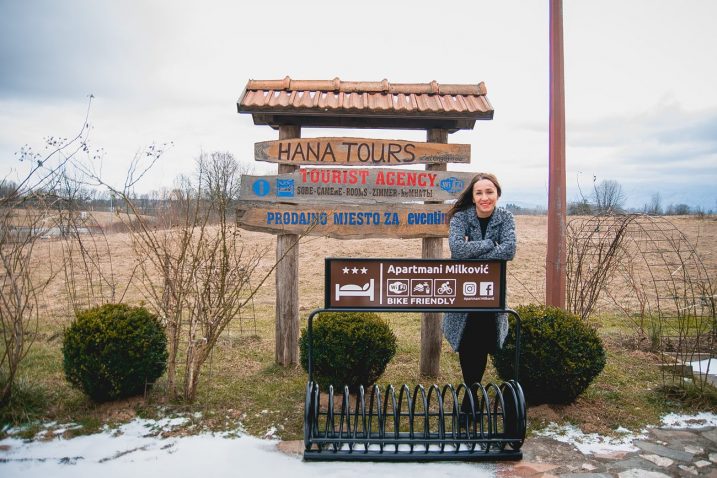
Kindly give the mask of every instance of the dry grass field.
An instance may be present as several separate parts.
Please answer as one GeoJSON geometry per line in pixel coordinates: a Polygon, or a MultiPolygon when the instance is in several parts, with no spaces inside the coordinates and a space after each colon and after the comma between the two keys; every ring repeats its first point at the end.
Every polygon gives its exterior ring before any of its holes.
{"type": "MultiPolygon", "coordinates": [[[[297,438],[301,435],[303,402],[306,376],[301,367],[280,368],[273,363],[275,287],[272,273],[258,291],[252,302],[223,335],[203,371],[198,401],[189,408],[205,412],[205,424],[222,426],[239,420],[251,432],[261,435],[273,425],[284,438],[297,438]]],[[[608,364],[599,379],[573,405],[532,407],[528,414],[533,427],[554,420],[577,422],[586,431],[611,431],[618,426],[637,427],[656,421],[659,414],[677,405],[653,392],[661,383],[655,355],[625,346],[633,332],[629,323],[619,318],[619,308],[604,300],[595,316],[608,353],[608,364]]],[[[12,415],[13,420],[37,418],[95,423],[122,418],[147,409],[146,404],[164,403],[161,381],[144,400],[101,406],[92,405],[78,392],[67,385],[62,374],[61,333],[73,317],[66,297],[66,278],[62,271],[63,245],[62,240],[54,239],[42,242],[35,259],[38,275],[56,273],[42,300],[41,326],[37,340],[21,371],[19,395],[28,401],[28,409],[12,415]]],[[[309,311],[323,305],[323,258],[328,257],[421,257],[421,240],[339,240],[320,237],[304,237],[300,243],[300,312],[303,327],[309,311]]],[[[547,232],[545,216],[516,216],[518,242],[517,255],[508,268],[508,306],[543,302],[547,232]]],[[[123,232],[97,237],[95,243],[104,271],[117,283],[115,299],[134,304],[143,304],[142,290],[133,272],[139,259],[133,253],[129,236],[123,232]]],[[[383,314],[399,338],[399,350],[381,382],[416,384],[428,381],[418,373],[420,330],[419,314],[383,314]]],[[[672,217],[668,219],[688,237],[711,272],[713,281],[717,281],[717,222],[715,218],[672,217]]],[[[267,251],[253,277],[255,285],[271,268],[275,259],[275,236],[243,230],[240,237],[247,249],[267,251]]],[[[435,383],[458,383],[460,374],[457,358],[444,340],[440,374],[435,383]]],[[[449,257],[448,243],[444,240],[444,256],[449,257]]],[[[495,379],[495,373],[489,368],[487,379],[495,379]]]]}

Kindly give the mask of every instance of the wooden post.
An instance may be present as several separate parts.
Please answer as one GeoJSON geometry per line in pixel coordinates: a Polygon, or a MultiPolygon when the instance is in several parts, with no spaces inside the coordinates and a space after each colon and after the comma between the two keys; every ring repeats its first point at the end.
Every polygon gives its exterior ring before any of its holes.
{"type": "Polygon", "coordinates": [[[550,0],[550,101],[549,134],[549,178],[548,223],[546,266],[546,304],[564,309],[566,304],[566,241],[565,237],[566,223],[565,119],[564,66],[562,8],[562,0],[550,0]]]}
{"type": "MultiPolygon", "coordinates": [[[[299,313],[298,272],[299,236],[295,234],[277,234],[276,257],[278,263],[275,274],[276,295],[275,336],[275,359],[277,364],[284,366],[298,363],[299,313]]],[[[291,125],[281,125],[279,131],[279,139],[299,138],[301,133],[301,126],[291,125]]],[[[278,173],[291,173],[299,169],[298,166],[279,164],[278,173]]]]}
{"type": "MultiPolygon", "coordinates": [[[[440,370],[440,359],[442,339],[442,313],[422,313],[421,330],[420,374],[429,377],[437,377],[440,370]]],[[[423,238],[422,243],[422,258],[442,258],[443,238],[423,238]]],[[[444,129],[428,129],[427,134],[427,141],[437,143],[447,143],[448,131],[444,129]]],[[[447,171],[447,164],[432,164],[426,166],[426,170],[447,171]]]]}

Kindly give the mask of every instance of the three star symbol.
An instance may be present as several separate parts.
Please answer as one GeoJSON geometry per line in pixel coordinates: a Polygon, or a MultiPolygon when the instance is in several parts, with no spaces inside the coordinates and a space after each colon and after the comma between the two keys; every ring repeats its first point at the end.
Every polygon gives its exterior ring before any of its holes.
{"type": "Polygon", "coordinates": [[[351,268],[345,267],[341,270],[344,274],[348,274],[350,272],[353,274],[358,274],[360,270],[361,273],[362,274],[366,274],[367,272],[367,268],[363,267],[359,269],[356,267],[351,268]]]}

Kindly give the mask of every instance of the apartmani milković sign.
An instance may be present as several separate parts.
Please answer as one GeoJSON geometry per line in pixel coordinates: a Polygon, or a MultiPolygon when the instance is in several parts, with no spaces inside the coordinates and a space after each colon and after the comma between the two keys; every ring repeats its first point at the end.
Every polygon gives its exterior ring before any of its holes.
{"type": "Polygon", "coordinates": [[[470,145],[416,142],[341,137],[337,138],[304,138],[255,143],[255,160],[303,166],[291,173],[265,176],[242,175],[238,221],[243,228],[273,233],[307,234],[343,238],[386,237],[392,238],[445,237],[447,233],[446,213],[450,205],[439,202],[456,199],[472,178],[472,173],[420,170],[393,167],[409,165],[442,164],[452,162],[465,163],[470,161],[470,145]],[[440,204],[421,204],[424,200],[440,204]]]}
{"type": "Polygon", "coordinates": [[[335,309],[358,308],[381,309],[503,309],[505,305],[505,292],[506,272],[505,261],[418,259],[373,259],[351,258],[325,258],[325,308],[335,309]]]}

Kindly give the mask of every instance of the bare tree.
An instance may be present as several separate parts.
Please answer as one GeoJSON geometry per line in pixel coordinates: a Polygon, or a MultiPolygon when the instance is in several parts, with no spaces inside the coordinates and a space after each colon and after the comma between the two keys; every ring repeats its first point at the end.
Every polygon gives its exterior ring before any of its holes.
{"type": "MultiPolygon", "coordinates": [[[[240,313],[275,268],[275,264],[254,282],[249,282],[266,251],[242,240],[240,231],[231,218],[232,204],[237,195],[240,167],[229,153],[214,153],[198,158],[196,178],[180,177],[174,186],[159,203],[164,204],[154,223],[150,223],[132,198],[131,188],[136,182],[131,178],[141,176],[144,172],[130,172],[124,189],[110,189],[123,207],[119,215],[130,232],[140,286],[148,303],[163,320],[168,338],[167,386],[170,397],[195,400],[201,370],[221,334],[240,313]]],[[[94,178],[103,185],[101,178],[94,178]]]]}
{"type": "Polygon", "coordinates": [[[46,228],[44,221],[45,202],[43,198],[26,192],[20,196],[9,196],[0,201],[0,321],[2,325],[2,356],[0,360],[0,408],[8,403],[10,399],[20,364],[29,351],[34,341],[38,326],[38,298],[52,276],[41,278],[34,271],[33,262],[33,254],[46,228]]]}
{"type": "Polygon", "coordinates": [[[663,215],[662,201],[661,196],[659,192],[652,194],[649,203],[645,204],[644,210],[646,214],[653,215],[663,215]]]}
{"type": "Polygon", "coordinates": [[[66,293],[73,316],[81,310],[109,303],[122,301],[136,269],[132,271],[122,288],[115,273],[112,251],[104,228],[85,207],[95,192],[84,187],[85,179],[76,172],[72,176],[66,171],[62,171],[57,188],[57,195],[62,198],[55,211],[58,225],[62,233],[62,238],[58,243],[62,250],[62,271],[66,293]]]}
{"type": "Polygon", "coordinates": [[[592,198],[594,203],[596,213],[601,215],[622,213],[624,210],[624,204],[626,198],[620,183],[614,180],[604,180],[594,185],[592,198]]]}
{"type": "Polygon", "coordinates": [[[0,407],[10,402],[20,364],[27,355],[34,341],[38,327],[38,301],[43,291],[57,271],[50,270],[45,276],[41,276],[34,262],[33,254],[44,237],[60,229],[52,212],[63,200],[56,192],[63,168],[79,153],[88,151],[87,140],[89,132],[88,120],[92,98],[90,94],[85,118],[79,132],[73,138],[45,137],[45,152],[39,154],[26,144],[16,154],[21,162],[29,166],[24,176],[15,183],[6,178],[0,180],[1,195],[0,200],[0,323],[2,327],[2,347],[0,361],[0,407]]]}

